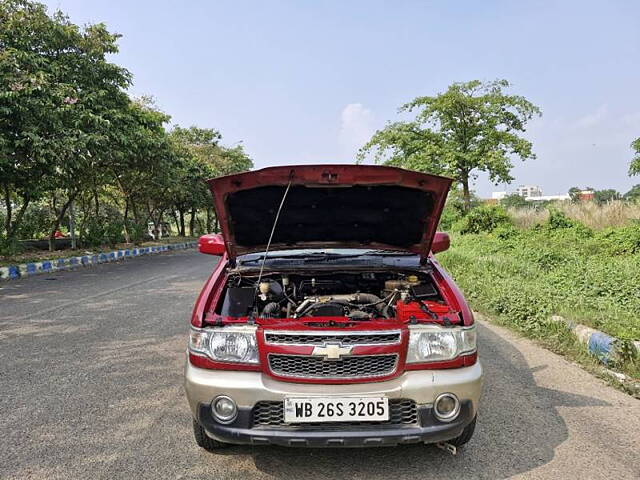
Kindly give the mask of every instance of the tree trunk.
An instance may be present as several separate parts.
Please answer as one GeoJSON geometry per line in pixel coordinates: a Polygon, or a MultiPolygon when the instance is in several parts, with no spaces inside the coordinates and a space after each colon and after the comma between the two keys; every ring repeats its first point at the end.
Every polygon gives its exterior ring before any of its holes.
{"type": "Polygon", "coordinates": [[[13,238],[17,231],[17,229],[20,225],[31,199],[29,195],[22,197],[23,202],[21,206],[9,231],[7,231],[7,238],[13,238]]]}
{"type": "Polygon", "coordinates": [[[128,198],[125,197],[125,208],[123,218],[123,231],[125,242],[125,243],[129,244],[130,242],[130,237],[127,226],[128,220],[129,207],[129,203],[128,198]]]}
{"type": "Polygon", "coordinates": [[[214,232],[217,233],[218,233],[220,229],[219,228],[219,221],[217,216],[216,214],[215,221],[215,225],[214,232]]]}
{"type": "Polygon", "coordinates": [[[11,232],[12,210],[10,195],[9,184],[4,182],[4,198],[6,206],[5,230],[8,240],[11,236],[11,232]]]}
{"type": "Polygon", "coordinates": [[[58,229],[63,218],[69,206],[75,198],[78,192],[74,192],[74,193],[70,195],[66,202],[58,213],[54,222],[52,226],[52,229],[49,236],[49,251],[54,251],[54,245],[55,233],[58,229]]]}
{"type": "Polygon", "coordinates": [[[212,228],[211,209],[212,208],[208,207],[206,209],[206,229],[205,227],[206,233],[213,233],[211,232],[212,228]]]}
{"type": "Polygon", "coordinates": [[[183,237],[186,236],[185,228],[185,224],[184,211],[181,209],[179,209],[179,219],[180,223],[179,228],[179,235],[183,237]]]}
{"type": "Polygon", "coordinates": [[[469,185],[469,176],[467,172],[461,175],[460,181],[463,187],[463,195],[464,209],[467,213],[471,208],[471,199],[469,185]]]}
{"type": "Polygon", "coordinates": [[[22,204],[14,220],[10,196],[10,192],[8,184],[5,184],[5,189],[4,189],[7,214],[5,221],[5,226],[6,238],[9,240],[14,238],[21,223],[31,199],[29,194],[22,196],[22,204]]]}
{"type": "Polygon", "coordinates": [[[180,222],[177,213],[177,207],[171,210],[171,214],[174,220],[176,228],[176,231],[179,232],[180,228],[180,222]]]}
{"type": "Polygon", "coordinates": [[[100,214],[100,206],[98,194],[97,190],[94,190],[93,194],[94,194],[95,209],[96,217],[99,218],[100,214]]]}
{"type": "Polygon", "coordinates": [[[134,218],[134,222],[138,225],[140,224],[140,217],[138,209],[134,200],[131,200],[131,207],[133,214],[134,218]]]}
{"type": "Polygon", "coordinates": [[[192,208],[190,213],[189,232],[191,237],[193,237],[195,233],[195,223],[197,210],[194,208],[192,208]]]}
{"type": "Polygon", "coordinates": [[[156,234],[158,238],[162,238],[162,219],[164,215],[164,209],[163,209],[159,211],[159,216],[158,214],[157,220],[154,220],[155,229],[157,233],[156,234]]]}

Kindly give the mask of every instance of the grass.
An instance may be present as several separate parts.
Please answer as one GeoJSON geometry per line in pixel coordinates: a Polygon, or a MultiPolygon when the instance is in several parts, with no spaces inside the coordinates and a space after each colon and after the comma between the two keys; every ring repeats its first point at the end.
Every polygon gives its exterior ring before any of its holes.
{"type": "MultiPolygon", "coordinates": [[[[622,201],[612,201],[602,205],[592,202],[555,202],[554,207],[565,214],[568,218],[575,220],[588,227],[595,230],[600,230],[610,227],[620,227],[631,223],[640,220],[640,203],[634,203],[622,201]]],[[[527,229],[546,222],[549,217],[549,210],[532,207],[530,208],[512,208],[507,211],[515,224],[518,228],[527,229]]]]}
{"type": "MultiPolygon", "coordinates": [[[[558,314],[576,322],[594,327],[627,342],[640,339],[640,252],[634,253],[633,249],[616,253],[615,248],[620,244],[617,237],[607,244],[611,229],[595,235],[578,224],[564,228],[540,228],[529,230],[519,230],[512,227],[498,228],[494,232],[469,235],[453,235],[451,249],[438,257],[464,291],[472,307],[529,336],[538,339],[555,350],[576,358],[586,354],[584,347],[571,340],[572,336],[549,320],[551,315],[558,314]]],[[[635,378],[640,378],[640,361],[627,358],[617,368],[635,378]]],[[[615,229],[615,234],[624,238],[638,234],[635,229],[615,229]]]]}

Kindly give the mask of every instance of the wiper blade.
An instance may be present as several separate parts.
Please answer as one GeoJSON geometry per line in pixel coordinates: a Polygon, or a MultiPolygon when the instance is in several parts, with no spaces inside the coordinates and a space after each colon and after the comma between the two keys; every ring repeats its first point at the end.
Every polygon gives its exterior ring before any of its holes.
{"type": "MultiPolygon", "coordinates": [[[[266,260],[268,261],[274,259],[302,259],[306,262],[319,262],[333,260],[338,260],[354,258],[390,256],[416,256],[415,253],[402,250],[401,251],[387,250],[372,250],[361,253],[353,254],[343,254],[332,252],[313,252],[296,254],[278,255],[268,255],[266,260]]],[[[246,264],[259,262],[264,259],[264,255],[251,259],[241,261],[242,264],[246,264]]]]}
{"type": "Polygon", "coordinates": [[[365,255],[373,255],[394,256],[415,256],[418,254],[404,250],[370,250],[372,251],[367,251],[365,255]]]}
{"type": "MultiPolygon", "coordinates": [[[[276,259],[285,259],[289,258],[294,259],[304,258],[319,257],[334,257],[341,256],[340,254],[332,253],[314,252],[309,253],[294,254],[280,255],[267,255],[267,260],[276,259]]],[[[241,263],[250,263],[262,261],[265,257],[265,255],[261,255],[255,258],[242,260],[241,259],[241,263]]]]}

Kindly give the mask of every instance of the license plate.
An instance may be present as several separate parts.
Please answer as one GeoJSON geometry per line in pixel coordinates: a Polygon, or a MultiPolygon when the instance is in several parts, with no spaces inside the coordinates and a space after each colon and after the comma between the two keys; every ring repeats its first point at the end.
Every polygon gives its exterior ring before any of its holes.
{"type": "Polygon", "coordinates": [[[305,398],[285,398],[284,403],[284,419],[286,423],[330,422],[351,421],[385,421],[389,419],[389,409],[388,398],[384,397],[309,397],[305,398]]]}

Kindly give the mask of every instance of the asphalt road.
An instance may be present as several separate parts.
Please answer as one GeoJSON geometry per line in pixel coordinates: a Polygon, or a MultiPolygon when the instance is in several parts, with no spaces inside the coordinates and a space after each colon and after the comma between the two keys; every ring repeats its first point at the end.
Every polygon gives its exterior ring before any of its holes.
{"type": "Polygon", "coordinates": [[[0,478],[75,479],[85,478],[116,479],[177,478],[253,479],[272,478],[384,479],[508,478],[640,478],[640,402],[609,387],[571,363],[503,329],[483,323],[480,329],[481,358],[487,372],[477,431],[470,445],[455,457],[432,446],[421,445],[357,450],[318,450],[265,447],[235,447],[214,455],[196,447],[192,437],[190,415],[182,389],[182,373],[188,318],[199,289],[216,261],[192,251],[140,258],[121,263],[0,283],[0,478]]]}

